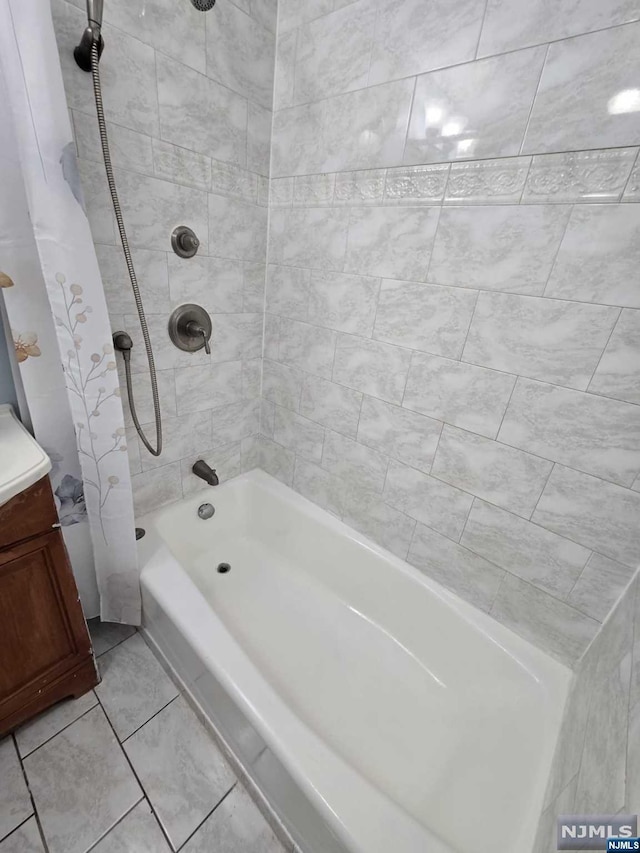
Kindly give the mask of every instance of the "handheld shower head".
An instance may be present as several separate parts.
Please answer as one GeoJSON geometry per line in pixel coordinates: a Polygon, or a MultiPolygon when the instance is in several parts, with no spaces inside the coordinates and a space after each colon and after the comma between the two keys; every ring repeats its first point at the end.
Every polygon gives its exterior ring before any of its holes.
{"type": "Polygon", "coordinates": [[[103,0],[86,0],[87,16],[89,25],[92,29],[96,38],[99,37],[102,24],[103,12],[103,0]]]}
{"type": "Polygon", "coordinates": [[[82,36],[80,43],[74,50],[74,57],[79,67],[86,72],[91,72],[91,49],[94,42],[98,43],[98,54],[101,56],[104,44],[101,34],[101,30],[103,14],[103,0],[86,0],[86,4],[88,24],[82,36]]]}
{"type": "Polygon", "coordinates": [[[197,10],[205,12],[211,10],[215,4],[215,0],[191,0],[192,4],[197,10]]]}

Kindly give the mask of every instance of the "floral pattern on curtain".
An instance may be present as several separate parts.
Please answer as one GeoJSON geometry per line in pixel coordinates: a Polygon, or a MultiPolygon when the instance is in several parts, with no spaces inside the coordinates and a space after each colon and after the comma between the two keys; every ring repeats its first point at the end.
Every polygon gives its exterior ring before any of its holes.
{"type": "MultiPolygon", "coordinates": [[[[54,487],[63,531],[82,524],[85,512],[90,530],[102,619],[138,625],[141,617],[132,496],[119,384],[104,293],[83,200],[48,0],[0,0],[0,71],[5,84],[2,122],[11,121],[17,145],[20,177],[28,209],[27,226],[17,216],[0,261],[4,294],[18,360],[26,379],[27,369],[37,362],[54,360],[62,366],[64,399],[53,401],[45,388],[38,389],[39,378],[46,382],[46,372],[33,370],[24,385],[37,437],[47,449],[46,429],[39,405],[45,398],[56,407],[50,414],[54,419],[67,410],[73,423],[78,470],[65,470],[70,454],[52,450],[54,465],[62,463],[54,487]],[[19,254],[30,240],[35,241],[38,270],[12,275],[1,259],[19,254]],[[37,287],[45,291],[48,318],[38,317],[36,307],[44,304],[37,287]],[[53,338],[46,333],[46,320],[54,330],[53,338]]],[[[20,202],[4,197],[2,207],[20,202]]]]}

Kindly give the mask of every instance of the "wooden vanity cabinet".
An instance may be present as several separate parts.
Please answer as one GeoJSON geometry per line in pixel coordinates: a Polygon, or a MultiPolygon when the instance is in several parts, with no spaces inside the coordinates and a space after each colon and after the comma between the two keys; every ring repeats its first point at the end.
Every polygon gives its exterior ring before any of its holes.
{"type": "Polygon", "coordinates": [[[0,507],[0,737],[51,705],[67,697],[79,697],[98,683],[98,678],[89,635],[60,529],[48,477],[44,478],[0,507]]]}

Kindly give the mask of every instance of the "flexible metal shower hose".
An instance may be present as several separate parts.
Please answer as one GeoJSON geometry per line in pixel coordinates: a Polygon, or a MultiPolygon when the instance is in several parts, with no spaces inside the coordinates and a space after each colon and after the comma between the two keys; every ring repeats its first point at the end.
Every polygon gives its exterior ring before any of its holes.
{"type": "Polygon", "coordinates": [[[144,309],[127,237],[113,173],[103,106],[99,68],[99,43],[94,39],[91,50],[91,68],[99,131],[107,179],[113,206],[136,306],[148,361],[155,419],[156,439],[155,449],[145,435],[138,419],[133,395],[129,351],[124,354],[125,370],[128,400],[134,425],[144,445],[153,456],[160,456],[162,449],[162,425],[155,363],[144,309]]]}

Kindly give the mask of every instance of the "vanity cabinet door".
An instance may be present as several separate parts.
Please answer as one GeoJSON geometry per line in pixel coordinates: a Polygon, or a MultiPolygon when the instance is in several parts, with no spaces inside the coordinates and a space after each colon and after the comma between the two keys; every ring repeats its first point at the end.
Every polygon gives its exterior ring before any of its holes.
{"type": "Polygon", "coordinates": [[[34,714],[66,696],[79,696],[95,684],[97,680],[90,640],[78,598],[77,590],[60,531],[56,529],[0,550],[0,735],[34,714]]]}

